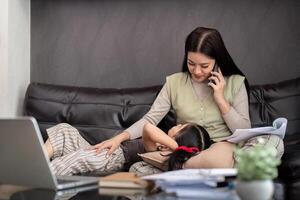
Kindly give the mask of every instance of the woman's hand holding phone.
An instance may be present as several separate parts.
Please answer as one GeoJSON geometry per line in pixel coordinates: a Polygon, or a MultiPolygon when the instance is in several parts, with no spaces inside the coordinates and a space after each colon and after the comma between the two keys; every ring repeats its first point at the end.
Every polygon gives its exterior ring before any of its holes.
{"type": "Polygon", "coordinates": [[[208,78],[209,80],[208,86],[212,87],[214,94],[214,98],[216,102],[220,101],[220,100],[224,99],[224,90],[226,83],[226,82],[222,73],[220,69],[216,64],[211,72],[211,76],[208,78]]]}
{"type": "Polygon", "coordinates": [[[224,91],[226,83],[225,79],[219,67],[216,67],[216,71],[213,71],[211,72],[212,76],[208,77],[209,81],[208,85],[212,87],[214,94],[213,94],[215,102],[216,102],[220,109],[223,115],[224,114],[228,112],[230,108],[230,104],[227,101],[224,96],[224,91]]]}

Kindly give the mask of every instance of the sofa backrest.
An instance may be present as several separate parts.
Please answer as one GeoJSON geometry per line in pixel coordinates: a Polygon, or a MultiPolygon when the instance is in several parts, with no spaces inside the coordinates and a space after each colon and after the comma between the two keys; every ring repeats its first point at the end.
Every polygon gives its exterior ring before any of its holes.
{"type": "MultiPolygon", "coordinates": [[[[44,139],[47,139],[46,129],[59,123],[68,123],[77,128],[83,137],[92,144],[108,139],[122,131],[141,118],[147,113],[162,86],[156,86],[141,88],[115,89],[102,89],[53,85],[38,83],[31,83],[28,87],[26,94],[24,105],[24,115],[28,116],[32,116],[36,118],[38,122],[44,139]]],[[[164,130],[166,130],[176,123],[176,118],[172,109],[158,126],[164,130]]]]}
{"type": "Polygon", "coordinates": [[[252,126],[253,127],[272,125],[273,120],[279,117],[284,117],[288,119],[288,122],[286,136],[290,137],[294,136],[300,138],[300,78],[298,78],[289,80],[273,84],[250,86],[250,115],[252,126]]]}
{"type": "MultiPolygon", "coordinates": [[[[37,83],[31,83],[28,87],[26,94],[24,105],[24,115],[35,117],[39,124],[44,139],[46,139],[46,134],[45,129],[59,123],[66,122],[78,128],[84,138],[93,144],[109,138],[127,128],[136,121],[146,114],[162,86],[155,86],[142,88],[114,89],[103,89],[65,86],[52,85],[37,83]]],[[[300,78],[290,80],[274,84],[255,86],[250,86],[250,114],[253,127],[271,125],[273,120],[279,117],[285,117],[288,119],[287,136],[296,136],[300,138],[300,134],[296,134],[300,129],[300,78]]],[[[171,110],[159,125],[162,129],[167,130],[175,124],[176,118],[174,112],[171,110]]]]}

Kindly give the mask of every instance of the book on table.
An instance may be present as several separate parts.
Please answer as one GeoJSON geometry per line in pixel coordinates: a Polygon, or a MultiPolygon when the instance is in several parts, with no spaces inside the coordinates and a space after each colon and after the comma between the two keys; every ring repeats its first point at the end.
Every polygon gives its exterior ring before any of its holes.
{"type": "Polygon", "coordinates": [[[140,178],[133,173],[129,172],[120,172],[110,175],[107,176],[100,179],[99,184],[100,187],[121,188],[125,188],[140,189],[146,188],[149,186],[149,182],[140,178]]]}
{"type": "Polygon", "coordinates": [[[148,194],[146,189],[140,188],[120,188],[106,187],[103,187],[99,188],[99,193],[100,195],[117,196],[125,196],[129,198],[135,196],[142,196],[148,194]]]}

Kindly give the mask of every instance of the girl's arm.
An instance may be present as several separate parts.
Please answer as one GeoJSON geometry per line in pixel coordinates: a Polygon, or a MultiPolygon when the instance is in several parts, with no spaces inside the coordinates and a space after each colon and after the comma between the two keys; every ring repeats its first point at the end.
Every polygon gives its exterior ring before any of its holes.
{"type": "Polygon", "coordinates": [[[175,150],[178,146],[177,142],[170,137],[160,129],[157,127],[149,123],[147,123],[144,125],[143,134],[143,141],[146,151],[156,151],[157,149],[157,147],[156,143],[158,143],[166,146],[172,150],[175,150]]]}

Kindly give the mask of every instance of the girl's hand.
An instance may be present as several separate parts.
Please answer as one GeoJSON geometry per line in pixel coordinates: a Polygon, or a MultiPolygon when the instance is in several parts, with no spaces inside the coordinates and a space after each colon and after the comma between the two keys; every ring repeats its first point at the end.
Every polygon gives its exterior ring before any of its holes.
{"type": "Polygon", "coordinates": [[[208,78],[211,81],[207,84],[212,87],[214,92],[214,98],[217,104],[225,100],[224,94],[224,90],[226,83],[226,82],[222,73],[220,69],[221,68],[218,68],[218,72],[214,71],[211,72],[212,76],[208,78]]]}
{"type": "Polygon", "coordinates": [[[170,151],[170,148],[164,145],[158,145],[157,148],[159,151],[170,151]]]}

